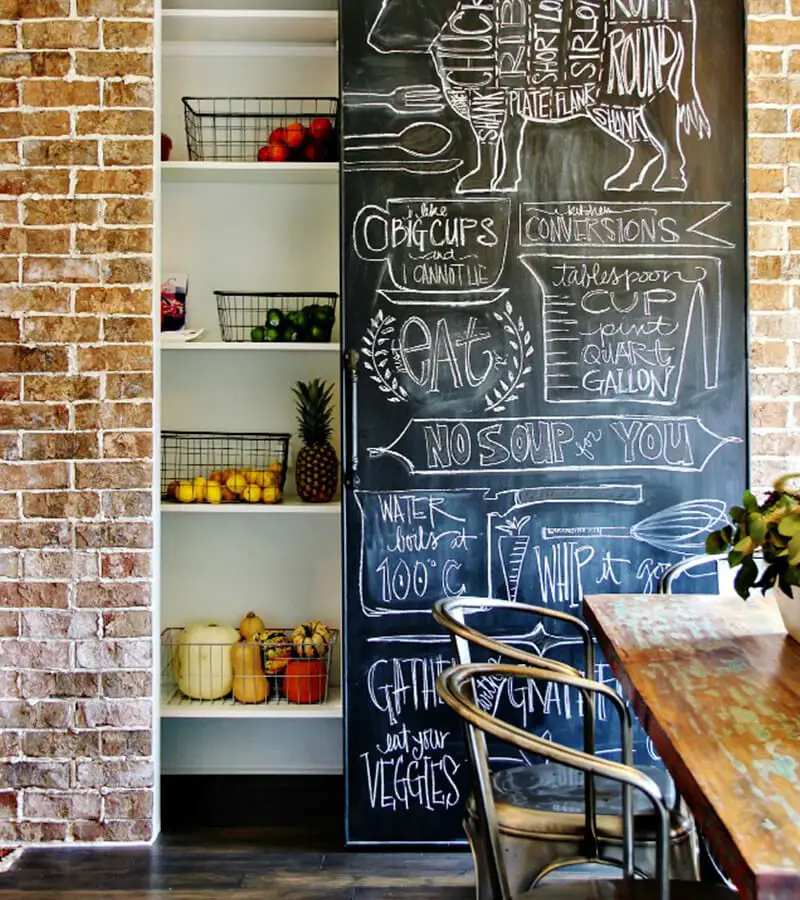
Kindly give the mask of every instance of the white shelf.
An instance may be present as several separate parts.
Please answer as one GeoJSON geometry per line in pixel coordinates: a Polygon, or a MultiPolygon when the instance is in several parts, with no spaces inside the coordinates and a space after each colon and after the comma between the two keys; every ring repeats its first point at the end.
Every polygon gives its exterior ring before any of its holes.
{"type": "Polygon", "coordinates": [[[334,11],[322,10],[248,9],[196,9],[164,9],[162,13],[163,40],[169,42],[286,43],[334,46],[338,38],[338,14],[334,11]]]}
{"type": "Polygon", "coordinates": [[[338,353],[342,346],[337,342],[320,343],[260,342],[217,342],[196,340],[187,342],[171,341],[161,342],[161,351],[171,351],[175,350],[186,351],[226,351],[249,352],[329,352],[338,353]]]}
{"type": "Polygon", "coordinates": [[[279,514],[332,515],[339,514],[341,510],[341,501],[333,501],[329,503],[306,503],[295,497],[290,497],[276,504],[255,503],[251,504],[239,503],[212,504],[204,503],[161,503],[161,513],[191,515],[189,514],[210,515],[241,514],[249,515],[258,514],[279,514]]]}
{"type": "Polygon", "coordinates": [[[323,704],[295,704],[284,701],[259,704],[241,704],[230,698],[215,700],[192,700],[185,697],[176,690],[174,694],[162,699],[161,708],[161,718],[257,719],[268,718],[291,719],[341,719],[343,714],[340,689],[336,686],[329,689],[328,701],[323,704]]]}
{"type": "Polygon", "coordinates": [[[337,184],[339,180],[339,163],[294,162],[266,163],[254,162],[219,162],[169,161],[160,164],[163,183],[230,183],[275,184],[337,184]]]}

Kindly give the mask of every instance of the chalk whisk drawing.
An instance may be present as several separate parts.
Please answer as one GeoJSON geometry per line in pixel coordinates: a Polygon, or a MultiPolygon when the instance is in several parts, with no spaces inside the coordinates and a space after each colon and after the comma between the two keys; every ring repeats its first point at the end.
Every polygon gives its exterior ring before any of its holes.
{"type": "Polygon", "coordinates": [[[380,53],[428,53],[432,57],[447,106],[471,126],[475,151],[474,167],[459,180],[457,193],[496,191],[515,192],[533,161],[524,159],[526,127],[531,123],[554,125],[585,117],[625,148],[628,157],[619,169],[608,174],[603,187],[610,191],[683,192],[688,188],[684,136],[711,137],[711,129],[696,82],[698,36],[695,0],[451,0],[422,5],[414,0],[384,0],[369,33],[369,45],[380,53]]]}

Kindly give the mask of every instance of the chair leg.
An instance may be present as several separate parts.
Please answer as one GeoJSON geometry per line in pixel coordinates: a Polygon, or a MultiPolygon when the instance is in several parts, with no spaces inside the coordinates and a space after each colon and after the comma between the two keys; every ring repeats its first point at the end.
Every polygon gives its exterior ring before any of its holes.
{"type": "Polygon", "coordinates": [[[494,900],[495,894],[492,873],[493,868],[491,852],[486,836],[482,833],[478,822],[467,815],[462,823],[464,828],[472,854],[475,872],[476,900],[494,900]]]}

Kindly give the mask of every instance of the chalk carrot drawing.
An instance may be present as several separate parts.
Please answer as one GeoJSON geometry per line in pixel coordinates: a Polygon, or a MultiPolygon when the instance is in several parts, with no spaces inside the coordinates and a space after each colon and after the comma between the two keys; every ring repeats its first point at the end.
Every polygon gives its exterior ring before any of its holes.
{"type": "Polygon", "coordinates": [[[519,519],[511,518],[504,524],[497,526],[497,531],[501,532],[498,542],[498,551],[504,580],[507,599],[516,603],[518,594],[522,569],[530,541],[530,535],[525,534],[523,530],[530,520],[530,516],[524,516],[519,519]]]}
{"type": "Polygon", "coordinates": [[[476,153],[475,167],[458,182],[458,192],[516,191],[523,175],[526,127],[531,123],[558,124],[585,117],[627,150],[625,165],[607,177],[604,189],[625,192],[642,189],[664,192],[682,192],[688,187],[683,136],[711,137],[711,126],[696,85],[697,30],[695,0],[590,0],[571,4],[560,0],[509,0],[499,3],[459,0],[421,5],[404,0],[384,0],[367,38],[373,49],[383,53],[428,53],[432,57],[448,107],[471,126],[476,153]]]}

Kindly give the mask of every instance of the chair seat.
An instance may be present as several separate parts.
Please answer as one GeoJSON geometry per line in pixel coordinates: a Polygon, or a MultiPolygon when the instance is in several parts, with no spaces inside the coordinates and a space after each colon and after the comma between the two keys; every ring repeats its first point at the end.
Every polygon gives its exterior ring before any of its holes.
{"type": "MultiPolygon", "coordinates": [[[[504,833],[524,837],[537,835],[549,837],[560,836],[578,838],[585,832],[583,773],[556,764],[513,767],[493,773],[492,778],[499,827],[504,833]]],[[[620,839],[622,832],[621,804],[622,792],[620,784],[608,779],[596,778],[598,836],[613,839],[620,839]]],[[[651,803],[639,792],[633,793],[636,839],[646,839],[655,832],[651,803]]],[[[660,787],[668,805],[674,801],[674,789],[666,771],[653,767],[640,767],[660,787]]],[[[672,814],[673,838],[690,832],[694,826],[688,817],[672,814]]],[[[470,815],[475,816],[474,798],[470,798],[468,809],[470,815]]]]}
{"type": "MultiPolygon", "coordinates": [[[[514,900],[659,900],[658,884],[654,881],[590,880],[588,881],[572,881],[549,884],[545,881],[542,885],[530,891],[515,896],[514,900]]],[[[738,895],[724,887],[697,882],[671,880],[670,885],[670,900],[731,900],[738,895]]]]}

